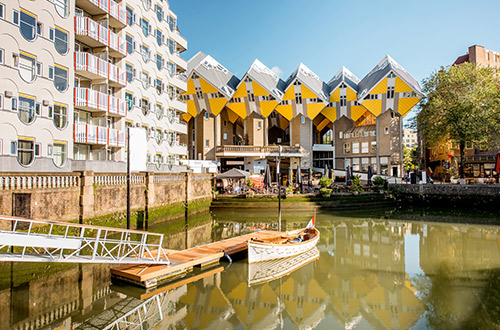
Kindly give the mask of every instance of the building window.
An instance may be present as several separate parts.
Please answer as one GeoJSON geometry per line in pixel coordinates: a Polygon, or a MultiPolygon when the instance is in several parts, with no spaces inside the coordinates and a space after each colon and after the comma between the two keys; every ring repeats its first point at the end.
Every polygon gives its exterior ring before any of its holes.
{"type": "Polygon", "coordinates": [[[26,96],[19,96],[18,99],[18,103],[15,105],[16,109],[14,109],[14,103],[16,103],[17,102],[13,102],[13,109],[11,110],[17,110],[18,112],[18,116],[21,121],[26,124],[30,124],[35,120],[36,114],[35,101],[34,97],[26,96]]]}
{"type": "Polygon", "coordinates": [[[370,152],[375,153],[377,148],[377,144],[376,141],[372,141],[371,143],[371,147],[370,152]]]}
{"type": "Polygon", "coordinates": [[[5,18],[5,5],[1,3],[0,4],[0,18],[3,19],[5,18]]]}
{"type": "MultiPolygon", "coordinates": [[[[19,26],[21,34],[25,39],[29,41],[33,41],[36,36],[37,20],[37,16],[23,9],[22,8],[19,14],[19,26]]],[[[13,20],[16,20],[15,16],[13,20]]]]}
{"type": "Polygon", "coordinates": [[[176,26],[176,19],[171,16],[168,16],[167,18],[170,30],[173,31],[175,30],[176,26]]]}
{"type": "Polygon", "coordinates": [[[155,139],[158,145],[160,145],[163,140],[163,132],[162,130],[157,128],[156,130],[156,134],[155,139]]]}
{"type": "Polygon", "coordinates": [[[158,70],[162,70],[164,61],[162,56],[161,55],[157,53],[156,56],[156,65],[158,70]]]}
{"type": "Polygon", "coordinates": [[[305,124],[305,117],[303,116],[301,116],[301,124],[305,124]]]}
{"type": "Polygon", "coordinates": [[[223,140],[227,140],[227,133],[223,133],[223,140]]]}
{"type": "Polygon", "coordinates": [[[142,0],[143,5],[146,10],[149,10],[151,7],[151,0],[142,0]]]}
{"type": "Polygon", "coordinates": [[[150,107],[149,100],[146,98],[142,98],[141,105],[142,112],[145,116],[148,115],[149,111],[150,111],[150,107]]]}
{"type": "Polygon", "coordinates": [[[161,94],[163,90],[163,81],[162,83],[161,79],[157,78],[155,80],[155,87],[158,95],[162,95],[161,94]]]}
{"type": "Polygon", "coordinates": [[[262,122],[258,121],[260,122],[257,122],[257,128],[260,129],[261,129],[262,125],[262,122]]]}
{"type": "Polygon", "coordinates": [[[168,72],[171,78],[172,77],[173,77],[175,73],[175,64],[171,62],[168,62],[167,67],[168,72]]]}
{"type": "Polygon", "coordinates": [[[134,12],[132,8],[128,6],[126,6],[127,19],[127,23],[130,27],[131,26],[135,23],[134,15],[135,16],[134,12]]]}
{"type": "Polygon", "coordinates": [[[164,111],[162,104],[158,103],[156,103],[156,108],[155,110],[157,119],[159,120],[163,117],[164,111]]]}
{"type": "Polygon", "coordinates": [[[206,111],[204,115],[205,119],[205,120],[209,120],[209,113],[207,112],[206,111]]]}
{"type": "Polygon", "coordinates": [[[56,64],[54,68],[54,85],[58,91],[62,92],[66,90],[68,87],[68,73],[67,68],[64,67],[56,64]]]}
{"type": "Polygon", "coordinates": [[[302,104],[302,97],[300,93],[296,93],[295,95],[295,99],[297,104],[302,104]]]}
{"type": "Polygon", "coordinates": [[[62,104],[59,104],[55,103],[53,109],[53,122],[56,128],[62,129],[66,127],[67,123],[67,106],[62,104]]]}
{"type": "Polygon", "coordinates": [[[67,158],[66,153],[66,144],[58,143],[54,143],[53,148],[53,162],[56,166],[61,167],[65,164],[67,158]]]}
{"type": "Polygon", "coordinates": [[[389,134],[389,127],[384,127],[384,134],[387,134],[385,135],[389,134]]]}
{"type": "Polygon", "coordinates": [[[362,142],[361,146],[362,148],[362,153],[368,153],[369,151],[368,142],[362,142]]]}
{"type": "Polygon", "coordinates": [[[175,91],[173,86],[171,85],[169,85],[168,88],[168,94],[170,99],[173,100],[175,95],[175,91]]]}
{"type": "Polygon", "coordinates": [[[359,143],[353,143],[352,146],[352,153],[354,154],[358,154],[359,152],[359,143]]]}
{"type": "MultiPolygon", "coordinates": [[[[33,140],[28,140],[18,139],[17,144],[17,157],[18,161],[21,165],[28,166],[32,164],[35,158],[35,144],[33,140]]],[[[15,142],[14,141],[14,151],[16,147],[15,142]]],[[[39,146],[38,144],[38,148],[39,150],[39,146]]]]}
{"type": "Polygon", "coordinates": [[[394,89],[395,89],[393,85],[392,87],[388,87],[387,92],[387,98],[389,99],[393,99],[394,97],[394,89]]]}
{"type": "Polygon", "coordinates": [[[36,65],[36,75],[38,76],[42,76],[42,63],[37,62],[36,65]]]}
{"type": "Polygon", "coordinates": [[[48,78],[52,80],[53,80],[54,76],[54,68],[53,66],[49,66],[48,73],[48,78]]]}
{"type": "Polygon", "coordinates": [[[155,31],[156,35],[156,39],[159,46],[161,46],[163,43],[163,35],[161,30],[157,29],[155,31]]]}
{"type": "Polygon", "coordinates": [[[132,65],[128,63],[126,63],[126,74],[127,82],[131,83],[133,81],[134,75],[133,73],[134,69],[132,65]]]}
{"type": "Polygon", "coordinates": [[[157,16],[158,20],[161,22],[163,20],[164,16],[164,14],[161,6],[157,4],[156,3],[155,9],[157,16]]]}
{"type": "Polygon", "coordinates": [[[339,131],[339,139],[342,139],[343,137],[343,131],[339,131]]]}
{"type": "Polygon", "coordinates": [[[150,29],[149,23],[145,18],[141,18],[141,25],[144,36],[148,37],[147,36],[149,35],[150,29]]]}
{"type": "Polygon", "coordinates": [[[20,52],[18,62],[18,68],[19,74],[23,80],[27,82],[31,82],[34,80],[36,72],[36,58],[35,56],[28,53],[22,52],[20,52]]]}
{"type": "Polygon", "coordinates": [[[142,44],[141,47],[141,54],[144,61],[146,64],[150,59],[151,54],[149,48],[149,47],[144,44],[142,44]]]}
{"type": "Polygon", "coordinates": [[[127,103],[127,110],[130,112],[134,104],[133,99],[133,94],[129,92],[125,92],[125,99],[127,103]]]}
{"type": "Polygon", "coordinates": [[[340,106],[345,106],[347,105],[346,96],[340,96],[340,106]]]}
{"type": "Polygon", "coordinates": [[[62,17],[67,17],[69,13],[68,8],[68,0],[49,0],[49,1],[54,3],[57,13],[62,17]]]}
{"type": "Polygon", "coordinates": [[[344,152],[342,153],[346,154],[350,154],[351,150],[351,144],[349,143],[345,143],[343,146],[343,150],[344,152]]]}
{"type": "Polygon", "coordinates": [[[174,53],[175,43],[172,39],[168,39],[168,46],[170,54],[173,54],[174,53]]]}
{"type": "Polygon", "coordinates": [[[0,64],[4,64],[4,53],[5,55],[4,49],[0,48],[0,64]]]}
{"type": "Polygon", "coordinates": [[[141,79],[143,87],[146,88],[149,86],[149,73],[145,71],[142,71],[141,74],[141,79]]]}
{"type": "Polygon", "coordinates": [[[133,53],[135,49],[134,44],[134,40],[132,36],[128,34],[126,34],[127,52],[128,54],[132,54],[133,53]]]}
{"type": "Polygon", "coordinates": [[[54,45],[57,52],[63,55],[67,53],[68,49],[68,32],[56,26],[55,28],[54,35],[54,45]]]}
{"type": "Polygon", "coordinates": [[[205,147],[209,147],[209,139],[206,139],[205,142],[205,147]]]}

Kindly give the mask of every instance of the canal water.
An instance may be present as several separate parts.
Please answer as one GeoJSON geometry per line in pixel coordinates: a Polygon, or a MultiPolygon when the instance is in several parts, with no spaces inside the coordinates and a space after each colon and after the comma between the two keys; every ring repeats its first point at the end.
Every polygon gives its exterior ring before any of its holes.
{"type": "MultiPolygon", "coordinates": [[[[0,263],[0,329],[119,329],[128,323],[131,329],[310,329],[497,329],[500,325],[500,225],[499,214],[438,210],[378,209],[364,211],[320,212],[316,223],[321,232],[321,239],[318,245],[319,254],[307,260],[268,265],[258,271],[249,268],[245,259],[236,260],[201,270],[197,269],[187,277],[171,284],[148,291],[130,286],[112,284],[108,265],[77,265],[0,263]],[[272,275],[275,270],[284,276],[255,284],[256,274],[272,275]]],[[[216,211],[150,227],[150,231],[166,233],[168,237],[165,248],[182,249],[263,229],[276,229],[276,212],[248,212],[216,211]]],[[[310,212],[283,213],[283,225],[287,230],[303,227],[311,217],[310,212]]]]}

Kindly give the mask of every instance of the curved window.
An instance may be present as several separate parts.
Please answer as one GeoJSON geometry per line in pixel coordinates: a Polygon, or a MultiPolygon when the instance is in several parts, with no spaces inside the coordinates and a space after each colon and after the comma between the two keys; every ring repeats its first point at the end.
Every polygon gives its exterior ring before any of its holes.
{"type": "Polygon", "coordinates": [[[158,95],[162,95],[161,94],[163,90],[163,81],[162,83],[161,79],[157,78],[155,80],[155,87],[158,95]]]}
{"type": "Polygon", "coordinates": [[[143,5],[146,10],[149,10],[151,7],[151,0],[143,0],[142,3],[143,1],[143,5]]]}
{"type": "Polygon", "coordinates": [[[159,21],[161,22],[163,19],[164,14],[163,13],[162,7],[157,4],[156,4],[155,8],[156,10],[156,14],[159,21]]]}
{"type": "Polygon", "coordinates": [[[19,163],[26,166],[32,164],[35,158],[35,145],[34,141],[30,140],[23,140],[19,139],[17,142],[17,158],[19,163]]]}
{"type": "Polygon", "coordinates": [[[141,25],[143,33],[146,36],[148,36],[150,32],[150,28],[149,23],[145,18],[141,18],[141,25]]]}
{"type": "Polygon", "coordinates": [[[171,85],[169,85],[168,88],[168,94],[170,99],[173,100],[175,94],[174,87],[171,85]]]}
{"type": "Polygon", "coordinates": [[[168,16],[167,19],[169,26],[170,30],[173,31],[174,31],[174,30],[176,26],[176,21],[172,16],[168,16]]]}
{"type": "Polygon", "coordinates": [[[175,110],[171,108],[169,108],[167,114],[167,118],[171,124],[172,123],[173,123],[175,116],[175,110]]]}
{"type": "Polygon", "coordinates": [[[64,30],[61,29],[56,26],[55,29],[55,34],[54,45],[57,52],[63,55],[67,53],[68,49],[68,33],[64,30]]]}
{"type": "Polygon", "coordinates": [[[149,86],[149,74],[147,72],[143,71],[141,73],[141,81],[144,88],[150,87],[149,86]]]}
{"type": "Polygon", "coordinates": [[[162,30],[157,29],[155,30],[156,35],[156,39],[159,46],[161,46],[163,43],[163,35],[161,31],[162,30]]]}
{"type": "Polygon", "coordinates": [[[174,52],[174,41],[172,39],[168,39],[168,46],[170,54],[173,54],[174,52]]]}
{"type": "Polygon", "coordinates": [[[68,8],[68,0],[53,0],[52,2],[54,3],[57,13],[62,17],[67,17],[69,13],[68,8]]]}
{"type": "Polygon", "coordinates": [[[161,154],[156,154],[154,160],[154,162],[157,168],[160,169],[162,162],[162,158],[163,158],[161,154]]]}
{"type": "Polygon", "coordinates": [[[30,124],[35,120],[36,114],[35,103],[35,99],[31,97],[23,96],[19,96],[18,101],[18,116],[21,121],[26,124],[30,124]]]}
{"type": "Polygon", "coordinates": [[[157,103],[156,106],[156,115],[158,119],[161,119],[163,117],[164,111],[162,105],[157,103]]]}
{"type": "Polygon", "coordinates": [[[128,34],[126,34],[127,52],[128,54],[132,54],[133,53],[135,49],[134,48],[134,40],[132,36],[128,34]]]}
{"type": "Polygon", "coordinates": [[[155,139],[158,145],[160,145],[163,140],[164,136],[163,138],[163,131],[161,129],[157,129],[156,132],[156,139],[155,139]]]}
{"type": "Polygon", "coordinates": [[[175,133],[173,132],[169,132],[167,138],[167,142],[168,142],[170,146],[172,146],[175,140],[175,133]]]}
{"type": "Polygon", "coordinates": [[[135,23],[134,14],[135,16],[133,9],[127,5],[126,7],[127,19],[127,23],[130,27],[131,26],[135,23]]]}
{"type": "Polygon", "coordinates": [[[53,162],[56,166],[60,167],[64,165],[66,161],[67,158],[66,153],[66,145],[64,144],[54,144],[53,147],[53,162]]]}
{"type": "Polygon", "coordinates": [[[54,86],[55,86],[57,90],[62,92],[66,90],[68,87],[68,72],[66,68],[55,64],[54,69],[54,86]]]}
{"type": "Polygon", "coordinates": [[[150,107],[149,100],[145,98],[142,98],[141,106],[142,112],[145,116],[149,113],[150,107]]]}
{"type": "Polygon", "coordinates": [[[125,92],[125,98],[127,105],[127,111],[131,111],[133,107],[134,103],[133,96],[133,94],[129,92],[125,92]]]}
{"type": "Polygon", "coordinates": [[[168,67],[167,69],[170,76],[171,77],[173,77],[175,72],[175,64],[171,62],[168,62],[168,67]]]}
{"type": "Polygon", "coordinates": [[[23,80],[27,82],[31,82],[35,79],[36,57],[30,54],[21,51],[19,55],[18,68],[19,74],[23,80]]]}
{"type": "Polygon", "coordinates": [[[145,63],[147,63],[150,59],[151,53],[149,49],[145,44],[141,45],[141,51],[142,57],[145,63]]]}
{"type": "Polygon", "coordinates": [[[31,41],[35,39],[36,35],[37,17],[33,14],[21,8],[20,13],[20,20],[19,25],[20,31],[23,37],[28,40],[31,41]]]}
{"type": "Polygon", "coordinates": [[[57,128],[62,129],[66,127],[67,123],[67,108],[65,105],[59,104],[54,104],[53,116],[53,120],[54,124],[57,128]]]}
{"type": "Polygon", "coordinates": [[[167,165],[170,170],[171,170],[174,164],[175,159],[173,155],[169,155],[167,159],[167,165]]]}
{"type": "Polygon", "coordinates": [[[132,81],[134,76],[133,71],[134,70],[132,65],[128,63],[126,63],[126,77],[128,82],[131,83],[132,81]]]}
{"type": "Polygon", "coordinates": [[[160,70],[163,68],[163,57],[159,54],[157,52],[156,57],[156,65],[159,71],[160,70]]]}

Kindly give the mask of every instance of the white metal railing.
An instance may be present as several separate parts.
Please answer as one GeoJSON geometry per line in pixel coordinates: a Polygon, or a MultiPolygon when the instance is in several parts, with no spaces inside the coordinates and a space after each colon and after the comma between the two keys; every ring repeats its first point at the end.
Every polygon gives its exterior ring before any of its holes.
{"type": "Polygon", "coordinates": [[[81,263],[166,264],[170,263],[162,247],[163,241],[163,234],[159,234],[140,231],[58,222],[25,219],[0,216],[2,222],[7,223],[6,230],[0,230],[0,261],[64,262],[81,263]]]}
{"type": "Polygon", "coordinates": [[[88,17],[75,16],[75,31],[76,35],[87,36],[97,41],[103,45],[103,46],[107,46],[120,53],[127,56],[126,45],[126,41],[116,34],[100,24],[88,17]]]}
{"type": "Polygon", "coordinates": [[[125,132],[115,129],[98,126],[90,124],[80,123],[74,125],[74,142],[81,143],[97,144],[104,145],[108,145],[120,147],[125,147],[125,132]]]}
{"type": "Polygon", "coordinates": [[[38,175],[10,174],[3,175],[0,175],[0,190],[24,190],[44,188],[57,188],[78,187],[80,179],[78,175],[73,174],[65,175],[64,174],[50,175],[36,174],[38,175]]]}
{"type": "Polygon", "coordinates": [[[93,55],[89,53],[83,52],[75,52],[74,57],[75,66],[75,70],[82,71],[86,71],[118,83],[126,87],[126,71],[121,69],[115,65],[108,62],[93,55]]]}
{"type": "Polygon", "coordinates": [[[104,11],[108,13],[123,24],[126,24],[126,10],[122,8],[119,4],[112,0],[88,0],[92,3],[104,11]]]}
{"type": "Polygon", "coordinates": [[[118,115],[122,116],[126,116],[127,114],[126,102],[123,100],[91,89],[85,88],[80,88],[76,87],[78,88],[74,88],[74,105],[78,107],[86,107],[94,109],[101,111],[106,111],[118,115]]]}
{"type": "MultiPolygon", "coordinates": [[[[114,174],[96,174],[98,175],[94,175],[94,183],[98,184],[99,185],[121,185],[126,184],[126,179],[127,181],[126,175],[114,174]]],[[[135,174],[131,175],[131,183],[134,184],[144,184],[145,182],[145,176],[140,174],[135,174]]]]}

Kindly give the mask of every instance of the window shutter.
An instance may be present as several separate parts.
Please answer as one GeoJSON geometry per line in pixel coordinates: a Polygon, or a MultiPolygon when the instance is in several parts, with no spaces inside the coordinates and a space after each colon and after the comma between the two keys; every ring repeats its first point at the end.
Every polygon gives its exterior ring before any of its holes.
{"type": "Polygon", "coordinates": [[[132,44],[133,48],[132,46],[134,52],[136,49],[136,43],[137,42],[133,41],[133,46],[132,44]]]}
{"type": "Polygon", "coordinates": [[[138,106],[141,107],[142,107],[142,99],[139,99],[139,103],[138,106]]]}
{"type": "Polygon", "coordinates": [[[132,100],[133,105],[135,106],[136,104],[136,97],[133,97],[132,100]]]}
{"type": "Polygon", "coordinates": [[[17,111],[17,102],[18,102],[17,98],[12,98],[12,111],[17,111]]]}

